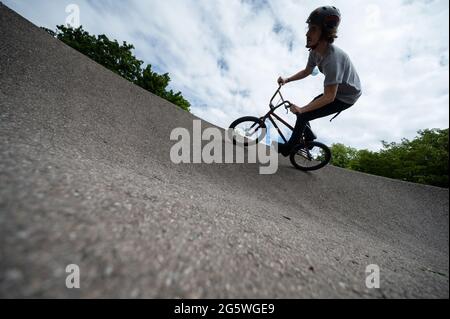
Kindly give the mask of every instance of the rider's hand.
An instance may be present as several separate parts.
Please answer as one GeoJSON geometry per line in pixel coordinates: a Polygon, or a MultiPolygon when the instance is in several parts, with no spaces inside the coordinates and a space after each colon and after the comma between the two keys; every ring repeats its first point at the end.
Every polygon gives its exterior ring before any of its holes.
{"type": "Polygon", "coordinates": [[[294,104],[291,104],[290,109],[292,113],[296,114],[300,114],[302,113],[302,109],[294,104]]]}
{"type": "Polygon", "coordinates": [[[279,85],[284,85],[289,82],[288,79],[285,79],[281,77],[279,77],[277,81],[279,85]]]}

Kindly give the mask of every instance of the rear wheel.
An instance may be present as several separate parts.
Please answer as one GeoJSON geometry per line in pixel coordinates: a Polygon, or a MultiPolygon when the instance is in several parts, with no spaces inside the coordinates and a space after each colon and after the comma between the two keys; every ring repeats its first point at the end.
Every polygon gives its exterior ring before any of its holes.
{"type": "Polygon", "coordinates": [[[290,155],[290,160],[294,167],[301,170],[306,171],[310,171],[317,170],[324,167],[330,162],[331,158],[331,152],[329,148],[325,145],[319,142],[311,141],[313,142],[306,142],[306,144],[300,144],[294,147],[290,155]]]}
{"type": "Polygon", "coordinates": [[[245,146],[252,145],[256,144],[262,141],[266,134],[266,126],[264,122],[260,118],[248,116],[236,120],[230,125],[230,129],[229,131],[230,135],[230,139],[232,139],[233,143],[245,146]]]}

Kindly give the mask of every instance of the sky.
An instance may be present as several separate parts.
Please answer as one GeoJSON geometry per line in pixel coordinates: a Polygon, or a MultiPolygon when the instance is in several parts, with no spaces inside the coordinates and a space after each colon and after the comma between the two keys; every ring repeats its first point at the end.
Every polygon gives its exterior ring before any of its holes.
{"type": "MultiPolygon", "coordinates": [[[[311,125],[319,140],[327,144],[340,143],[359,149],[378,150],[382,148],[381,141],[400,142],[402,138],[414,139],[420,129],[449,128],[449,2],[445,0],[335,0],[322,1],[278,0],[90,0],[1,0],[8,6],[38,26],[42,26],[55,30],[56,25],[65,24],[69,13],[65,10],[70,3],[79,6],[80,24],[91,34],[106,34],[109,38],[133,44],[135,48],[134,54],[159,73],[169,73],[171,80],[170,88],[181,93],[192,104],[191,113],[224,129],[237,118],[244,116],[263,116],[268,110],[269,100],[277,88],[276,78],[292,76],[306,66],[309,51],[305,48],[306,19],[311,11],[322,5],[332,5],[341,9],[342,21],[335,44],[348,54],[361,79],[363,94],[357,103],[330,123],[331,116],[313,121],[311,125]]],[[[290,83],[282,88],[284,98],[299,106],[305,106],[316,96],[322,93],[324,76],[320,73],[300,81],[290,83]]],[[[278,114],[294,125],[296,116],[281,109],[278,114]]]]}

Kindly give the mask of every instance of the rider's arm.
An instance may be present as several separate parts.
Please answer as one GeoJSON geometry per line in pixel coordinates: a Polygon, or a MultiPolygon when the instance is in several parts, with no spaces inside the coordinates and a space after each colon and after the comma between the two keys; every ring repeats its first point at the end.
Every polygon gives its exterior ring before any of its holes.
{"type": "Polygon", "coordinates": [[[328,104],[333,102],[335,100],[338,88],[338,84],[334,84],[334,85],[325,86],[324,90],[324,94],[319,98],[313,101],[306,106],[302,108],[301,109],[301,113],[309,112],[320,108],[328,104]]]}
{"type": "Polygon", "coordinates": [[[290,77],[286,79],[288,81],[286,82],[291,82],[303,79],[310,75],[314,69],[309,66],[308,65],[305,69],[290,77]]]}

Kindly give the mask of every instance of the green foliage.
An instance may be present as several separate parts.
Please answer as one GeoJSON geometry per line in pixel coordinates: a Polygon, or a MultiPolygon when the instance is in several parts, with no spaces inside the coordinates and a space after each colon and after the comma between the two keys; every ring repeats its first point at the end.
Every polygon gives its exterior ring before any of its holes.
{"type": "Polygon", "coordinates": [[[56,37],[56,32],[50,29],[44,27],[40,27],[40,28],[50,34],[51,36],[56,37]]]}
{"type": "Polygon", "coordinates": [[[170,78],[168,74],[159,75],[151,70],[151,65],[147,65],[147,67],[143,71],[141,75],[136,82],[136,84],[149,91],[157,95],[186,110],[190,110],[190,103],[186,100],[185,100],[180,92],[175,93],[171,90],[167,91],[167,87],[170,81],[170,78]]]}
{"type": "Polygon", "coordinates": [[[332,154],[332,159],[331,164],[336,166],[343,167],[348,167],[350,162],[355,156],[357,152],[357,150],[353,148],[345,146],[345,145],[339,143],[337,144],[333,144],[331,148],[332,154]]]}
{"type": "Polygon", "coordinates": [[[147,65],[147,66],[137,80],[136,84],[149,91],[159,96],[163,97],[166,93],[166,88],[170,82],[170,78],[168,74],[159,75],[151,70],[151,65],[147,65]]]}
{"type": "Polygon", "coordinates": [[[449,129],[426,129],[418,132],[418,136],[413,140],[404,139],[399,143],[389,143],[382,141],[383,148],[378,152],[372,152],[368,150],[358,150],[339,144],[335,144],[331,147],[333,155],[333,164],[337,166],[351,169],[371,174],[418,183],[427,184],[442,187],[448,187],[449,134],[449,129]]]}
{"type": "Polygon", "coordinates": [[[51,30],[43,28],[48,33],[112,71],[141,87],[177,105],[186,111],[190,111],[190,103],[182,96],[181,92],[175,93],[171,90],[167,92],[167,88],[170,82],[170,78],[168,74],[159,75],[151,70],[152,66],[148,65],[142,69],[143,62],[135,57],[132,52],[134,46],[125,42],[121,46],[116,40],[110,41],[107,36],[103,35],[95,36],[91,35],[80,27],[75,29],[61,25],[57,27],[56,33],[51,30]]]}
{"type": "Polygon", "coordinates": [[[190,103],[185,99],[183,97],[180,92],[175,93],[171,90],[167,92],[166,93],[164,97],[166,99],[172,103],[177,105],[181,107],[186,110],[189,110],[190,108],[190,103]]]}

